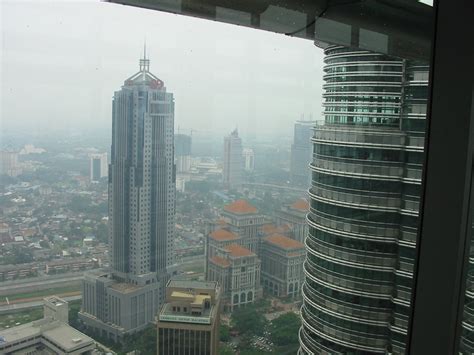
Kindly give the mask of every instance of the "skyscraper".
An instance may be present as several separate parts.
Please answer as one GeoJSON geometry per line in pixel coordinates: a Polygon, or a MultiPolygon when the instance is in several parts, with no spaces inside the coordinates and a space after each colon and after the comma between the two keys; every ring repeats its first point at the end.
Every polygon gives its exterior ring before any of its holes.
{"type": "Polygon", "coordinates": [[[175,134],[175,149],[176,167],[177,173],[181,173],[188,172],[191,167],[191,151],[192,137],[184,134],[175,134]]]}
{"type": "Polygon", "coordinates": [[[107,176],[108,174],[108,170],[107,153],[102,153],[100,154],[91,154],[90,157],[90,181],[93,182],[97,182],[102,178],[107,176]]]}
{"type": "Polygon", "coordinates": [[[85,324],[99,332],[104,336],[115,339],[125,334],[140,330],[153,320],[163,299],[165,286],[173,261],[173,243],[175,219],[175,177],[173,152],[174,128],[174,101],[172,93],[167,92],[163,82],[149,71],[149,61],[145,56],[140,61],[140,71],[126,80],[120,91],[115,92],[113,101],[111,162],[109,172],[109,219],[111,270],[104,270],[87,275],[83,284],[83,303],[80,315],[85,324]]]}
{"type": "Polygon", "coordinates": [[[294,186],[308,187],[310,183],[310,174],[308,166],[311,159],[312,147],[310,139],[312,135],[315,122],[313,121],[297,121],[294,126],[294,139],[291,148],[290,173],[290,181],[294,186]]]}
{"type": "Polygon", "coordinates": [[[254,170],[255,164],[255,158],[253,149],[249,148],[245,148],[244,150],[243,148],[244,169],[249,172],[251,172],[254,170]]]}
{"type": "Polygon", "coordinates": [[[423,154],[426,107],[427,67],[366,51],[331,46],[325,49],[324,123],[316,125],[313,140],[314,156],[311,164],[312,184],[309,193],[311,201],[308,217],[309,231],[306,239],[307,257],[304,267],[306,279],[303,289],[302,326],[300,332],[300,354],[326,353],[337,354],[404,354],[406,342],[416,238],[423,154]]]}
{"type": "Polygon", "coordinates": [[[230,135],[225,137],[224,140],[223,177],[223,181],[224,185],[228,188],[234,188],[238,187],[242,184],[243,166],[242,147],[242,143],[241,139],[238,135],[237,129],[235,129],[230,135]]]}

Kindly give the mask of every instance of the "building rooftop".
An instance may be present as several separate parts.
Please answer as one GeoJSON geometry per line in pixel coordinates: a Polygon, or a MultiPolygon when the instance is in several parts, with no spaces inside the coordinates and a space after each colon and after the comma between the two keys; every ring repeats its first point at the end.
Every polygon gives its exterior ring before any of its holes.
{"type": "Polygon", "coordinates": [[[142,287],[129,283],[114,283],[110,285],[110,289],[111,288],[120,292],[125,293],[130,293],[140,289],[142,287]]]}
{"type": "Polygon", "coordinates": [[[290,229],[288,225],[286,224],[280,225],[282,226],[277,226],[271,223],[269,223],[262,226],[262,232],[266,235],[278,234],[287,233],[289,230],[290,229]]]}
{"type": "Polygon", "coordinates": [[[215,256],[209,259],[213,263],[218,265],[222,267],[226,267],[230,266],[230,262],[226,259],[218,256],[215,256]]]}
{"type": "Polygon", "coordinates": [[[296,209],[302,211],[308,211],[309,209],[309,204],[307,200],[303,199],[300,199],[298,200],[290,206],[291,208],[296,209]]]}
{"type": "Polygon", "coordinates": [[[200,315],[193,314],[195,315],[173,311],[172,304],[170,303],[165,303],[162,307],[160,312],[158,318],[160,322],[175,322],[180,323],[203,324],[211,324],[211,315],[214,310],[215,306],[211,304],[211,307],[207,309],[203,309],[200,315]]]}
{"type": "Polygon", "coordinates": [[[64,304],[67,304],[68,302],[62,299],[57,296],[53,295],[54,296],[50,296],[43,299],[44,301],[52,304],[58,306],[60,306],[64,304]]]}
{"type": "Polygon", "coordinates": [[[211,238],[218,241],[224,241],[235,240],[239,239],[239,236],[232,232],[223,229],[219,229],[214,231],[210,234],[210,236],[211,238]]]}
{"type": "Polygon", "coordinates": [[[217,284],[219,284],[215,281],[198,281],[184,280],[172,279],[168,281],[167,287],[184,288],[206,289],[209,289],[213,290],[217,288],[217,284]]]}
{"type": "Polygon", "coordinates": [[[296,249],[304,249],[305,247],[303,244],[298,241],[279,234],[275,234],[264,238],[266,241],[274,245],[287,250],[296,249]]]}
{"type": "Polygon", "coordinates": [[[230,252],[230,255],[234,257],[254,256],[256,255],[251,251],[248,249],[237,244],[232,244],[228,246],[225,249],[230,252]]]}
{"type": "Polygon", "coordinates": [[[253,206],[245,200],[240,199],[242,200],[233,201],[232,203],[225,206],[224,205],[224,210],[231,213],[238,214],[251,214],[256,213],[258,212],[257,208],[253,206]]]}
{"type": "Polygon", "coordinates": [[[65,324],[61,324],[61,325],[48,330],[43,331],[43,337],[58,345],[62,348],[71,351],[77,348],[83,347],[86,343],[87,344],[93,343],[93,340],[89,337],[73,328],[65,324]]]}
{"type": "Polygon", "coordinates": [[[77,349],[86,346],[90,346],[94,344],[94,340],[66,324],[59,321],[51,321],[51,319],[47,318],[7,329],[2,330],[1,335],[3,340],[0,344],[0,353],[2,353],[2,347],[13,345],[13,346],[20,345],[25,339],[29,339],[33,337],[43,337],[55,345],[60,347],[69,353],[77,349]]]}

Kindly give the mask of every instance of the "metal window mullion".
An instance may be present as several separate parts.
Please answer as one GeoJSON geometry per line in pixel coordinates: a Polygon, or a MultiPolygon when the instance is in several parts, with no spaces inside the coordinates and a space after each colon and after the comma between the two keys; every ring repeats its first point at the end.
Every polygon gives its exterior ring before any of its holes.
{"type": "Polygon", "coordinates": [[[430,73],[431,93],[428,110],[427,130],[425,146],[426,152],[420,220],[420,229],[417,242],[417,257],[415,265],[414,284],[407,354],[453,354],[458,353],[462,305],[465,282],[466,247],[469,240],[469,199],[471,183],[472,163],[473,120],[472,115],[472,90],[474,71],[472,64],[474,60],[472,43],[474,7],[472,2],[464,0],[438,0],[435,4],[435,33],[433,41],[430,73]],[[470,34],[466,38],[463,34],[470,34]]]}

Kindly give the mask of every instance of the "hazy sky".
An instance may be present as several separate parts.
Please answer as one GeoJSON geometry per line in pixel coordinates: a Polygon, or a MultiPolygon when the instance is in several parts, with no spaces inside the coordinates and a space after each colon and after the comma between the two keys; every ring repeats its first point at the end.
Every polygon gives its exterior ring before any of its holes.
{"type": "Polygon", "coordinates": [[[237,125],[244,136],[251,134],[260,136],[266,132],[291,135],[293,123],[304,114],[318,120],[321,112],[322,78],[322,51],[310,42],[277,34],[209,21],[96,1],[11,1],[0,0],[1,68],[0,118],[4,132],[18,127],[39,132],[50,131],[53,127],[75,129],[86,127],[107,131],[111,129],[111,99],[115,90],[119,90],[125,79],[138,71],[138,60],[142,53],[145,38],[151,63],[150,70],[162,80],[175,97],[175,125],[183,131],[191,129],[218,133],[229,132],[237,125]]]}

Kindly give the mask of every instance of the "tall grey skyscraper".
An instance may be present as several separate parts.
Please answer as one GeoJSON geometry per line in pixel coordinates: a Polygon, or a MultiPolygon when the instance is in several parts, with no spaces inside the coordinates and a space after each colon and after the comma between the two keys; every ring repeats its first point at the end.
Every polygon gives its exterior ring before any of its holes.
{"type": "Polygon", "coordinates": [[[149,61],[145,56],[140,61],[140,71],[127,79],[121,89],[114,94],[113,103],[111,159],[109,173],[109,221],[111,269],[87,275],[83,284],[83,303],[80,316],[86,325],[113,339],[144,328],[156,315],[164,296],[165,285],[173,262],[173,246],[175,219],[175,202],[174,135],[174,101],[172,93],[167,92],[163,82],[149,71],[149,61]]]}
{"type": "Polygon", "coordinates": [[[107,153],[102,153],[100,154],[91,154],[90,157],[90,181],[93,182],[98,182],[101,178],[109,176],[108,175],[108,162],[107,153]]]}
{"type": "Polygon", "coordinates": [[[422,170],[426,108],[428,67],[367,51],[331,46],[325,49],[324,122],[316,125],[313,139],[314,153],[311,165],[310,211],[307,216],[309,231],[306,239],[307,257],[304,267],[306,278],[303,288],[302,325],[300,332],[300,354],[404,354],[408,327],[422,170]]]}
{"type": "Polygon", "coordinates": [[[294,186],[308,187],[310,183],[310,179],[309,162],[311,161],[312,145],[310,139],[312,135],[315,122],[311,121],[297,121],[294,126],[294,140],[291,149],[290,174],[290,181],[294,186]]]}
{"type": "Polygon", "coordinates": [[[243,171],[244,165],[242,153],[242,141],[238,134],[237,128],[229,136],[224,137],[224,148],[223,171],[223,182],[226,187],[231,188],[239,187],[242,183],[243,175],[243,171]]]}

